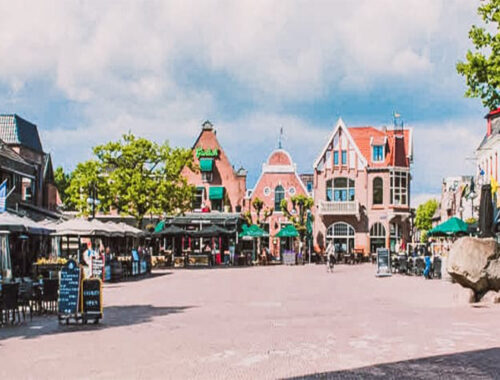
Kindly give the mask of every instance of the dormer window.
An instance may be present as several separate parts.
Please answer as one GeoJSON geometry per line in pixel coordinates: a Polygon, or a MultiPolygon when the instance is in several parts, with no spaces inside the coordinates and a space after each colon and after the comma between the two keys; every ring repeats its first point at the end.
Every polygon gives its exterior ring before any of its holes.
{"type": "Polygon", "coordinates": [[[382,145],[373,145],[372,148],[372,161],[375,162],[380,162],[384,160],[385,153],[384,150],[384,146],[382,145]]]}

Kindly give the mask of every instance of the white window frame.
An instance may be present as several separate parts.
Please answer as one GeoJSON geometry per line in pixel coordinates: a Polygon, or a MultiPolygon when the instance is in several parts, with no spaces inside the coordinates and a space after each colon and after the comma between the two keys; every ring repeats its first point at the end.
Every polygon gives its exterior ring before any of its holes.
{"type": "Polygon", "coordinates": [[[202,181],[205,183],[211,183],[213,180],[213,172],[202,172],[202,181]]]}
{"type": "Polygon", "coordinates": [[[391,205],[400,206],[408,206],[409,202],[409,171],[401,170],[392,170],[390,174],[390,197],[391,205]],[[403,187],[401,179],[406,179],[406,185],[403,187]],[[399,185],[396,185],[396,179],[399,179],[399,185]],[[405,199],[404,203],[402,200],[403,196],[405,199]]]}

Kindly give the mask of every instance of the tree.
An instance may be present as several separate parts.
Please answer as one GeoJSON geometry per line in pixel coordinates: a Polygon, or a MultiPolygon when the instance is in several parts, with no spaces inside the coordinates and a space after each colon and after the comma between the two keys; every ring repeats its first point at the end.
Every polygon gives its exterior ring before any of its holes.
{"type": "MultiPolygon", "coordinates": [[[[256,216],[255,220],[255,224],[260,227],[265,223],[270,216],[272,216],[274,209],[273,207],[267,208],[264,209],[264,203],[260,198],[256,197],[252,202],[252,206],[255,211],[256,216]],[[262,210],[264,210],[264,212],[261,217],[262,210]]],[[[251,212],[249,210],[243,214],[243,216],[247,224],[250,225],[254,223],[251,212]]],[[[260,255],[261,253],[261,239],[259,236],[257,243],[257,254],[260,255]]]]}
{"type": "Polygon", "coordinates": [[[282,212],[287,218],[294,226],[298,232],[300,241],[304,247],[306,235],[307,237],[307,224],[308,220],[307,215],[308,211],[310,211],[314,204],[314,202],[312,198],[305,195],[296,195],[291,197],[292,211],[288,210],[288,201],[285,199],[282,200],[280,204],[282,212]]]}
{"type": "Polygon", "coordinates": [[[71,178],[70,174],[65,173],[63,168],[59,165],[54,172],[54,177],[55,185],[58,191],[60,197],[63,204],[63,209],[71,209],[75,206],[71,204],[70,198],[66,192],[66,191],[70,184],[71,178]]]}
{"type": "Polygon", "coordinates": [[[75,210],[79,211],[83,215],[87,216],[92,214],[92,207],[95,207],[95,211],[108,211],[111,204],[110,188],[106,178],[103,174],[102,167],[98,161],[94,160],[90,160],[82,163],[79,163],[71,175],[69,184],[65,191],[67,198],[67,204],[73,205],[75,210]],[[94,206],[86,201],[90,198],[95,196],[100,202],[94,206]]]}
{"type": "Polygon", "coordinates": [[[432,227],[432,218],[438,206],[438,200],[432,199],[424,203],[419,205],[416,212],[415,225],[417,229],[423,231],[429,231],[432,227]]]}
{"type": "Polygon", "coordinates": [[[196,170],[193,163],[192,150],[180,148],[171,148],[167,142],[160,145],[143,138],[138,138],[129,133],[122,136],[121,140],[94,147],[94,154],[96,155],[108,184],[110,192],[113,196],[110,203],[121,213],[131,215],[136,219],[137,226],[141,227],[145,214],[180,213],[190,209],[195,193],[195,188],[187,184],[187,180],[180,174],[185,165],[192,170],[196,170]]]}
{"type": "Polygon", "coordinates": [[[469,37],[474,45],[474,51],[468,50],[465,62],[458,62],[456,66],[458,73],[466,78],[467,89],[465,95],[472,98],[480,98],[484,106],[491,110],[498,108],[500,105],[500,35],[499,31],[500,13],[500,0],[483,0],[481,5],[478,8],[478,12],[488,29],[484,27],[472,26],[469,32],[469,37]]]}

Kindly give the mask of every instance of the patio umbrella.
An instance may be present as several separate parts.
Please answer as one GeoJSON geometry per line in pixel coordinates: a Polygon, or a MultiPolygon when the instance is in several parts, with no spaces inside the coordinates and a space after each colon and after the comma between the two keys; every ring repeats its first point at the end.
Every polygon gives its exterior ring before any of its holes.
{"type": "Polygon", "coordinates": [[[169,226],[165,228],[158,232],[155,229],[154,235],[176,236],[186,235],[187,231],[177,226],[173,225],[169,225],[169,226]]]}
{"type": "Polygon", "coordinates": [[[110,236],[110,229],[101,222],[92,222],[85,219],[80,218],[76,218],[61,223],[55,226],[54,225],[56,232],[52,234],[55,236],[110,236]]]}
{"type": "Polygon", "coordinates": [[[276,237],[284,237],[282,238],[289,237],[295,237],[299,236],[299,234],[295,227],[291,224],[286,224],[276,235],[276,237]]]}
{"type": "Polygon", "coordinates": [[[154,234],[162,233],[165,227],[165,221],[163,220],[156,225],[154,230],[154,234]]]}
{"type": "Polygon", "coordinates": [[[39,235],[47,235],[54,231],[53,228],[44,226],[34,221],[27,217],[23,217],[9,212],[5,212],[0,214],[0,230],[4,230],[12,232],[24,232],[39,235]]]}
{"type": "Polygon", "coordinates": [[[265,237],[269,236],[266,232],[256,225],[254,224],[250,225],[252,226],[247,226],[245,223],[242,227],[242,231],[239,235],[239,237],[251,237],[256,238],[261,237],[265,237]]]}
{"type": "Polygon", "coordinates": [[[461,234],[468,234],[468,225],[462,220],[456,217],[453,217],[441,224],[428,231],[428,236],[451,236],[461,234]]]}
{"type": "Polygon", "coordinates": [[[493,207],[491,191],[491,185],[487,184],[481,187],[480,207],[479,212],[479,229],[481,233],[481,237],[489,237],[493,236],[492,230],[493,220],[493,207]]]}

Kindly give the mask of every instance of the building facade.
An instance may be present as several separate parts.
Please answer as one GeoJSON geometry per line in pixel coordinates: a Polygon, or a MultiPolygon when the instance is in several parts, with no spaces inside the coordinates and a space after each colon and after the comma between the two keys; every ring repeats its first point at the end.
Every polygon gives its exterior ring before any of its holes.
{"type": "Polygon", "coordinates": [[[498,167],[499,169],[500,141],[500,108],[496,109],[497,110],[492,111],[485,116],[486,122],[486,133],[482,141],[476,151],[477,165],[477,178],[479,184],[483,184],[490,183],[493,178],[497,183],[499,179],[498,167]]]}
{"type": "Polygon", "coordinates": [[[44,152],[38,132],[37,126],[14,114],[15,115],[0,115],[0,137],[2,148],[2,162],[0,167],[2,182],[6,179],[9,191],[14,188],[12,195],[8,198],[8,207],[15,208],[24,208],[36,212],[46,210],[55,212],[61,201],[55,185],[51,158],[50,154],[44,152]]]}
{"type": "Polygon", "coordinates": [[[457,217],[463,220],[466,220],[472,218],[477,218],[477,213],[479,205],[479,199],[475,187],[474,176],[456,176],[454,177],[447,177],[443,179],[440,203],[439,208],[439,217],[438,224],[446,221],[452,217],[457,217]]]}
{"type": "Polygon", "coordinates": [[[217,140],[216,132],[212,124],[208,120],[202,124],[202,130],[192,147],[194,160],[195,164],[199,166],[199,172],[193,171],[185,167],[182,173],[189,183],[197,187],[196,199],[193,205],[193,211],[240,212],[241,212],[246,190],[246,178],[247,172],[242,168],[235,170],[231,164],[227,156],[217,140]]]}
{"type": "MultiPolygon", "coordinates": [[[[297,173],[296,165],[288,152],[282,149],[277,149],[272,152],[265,163],[262,166],[262,172],[254,188],[247,197],[245,204],[245,209],[251,213],[253,222],[257,221],[256,211],[252,206],[252,202],[257,198],[263,201],[263,210],[273,210],[272,215],[263,223],[263,227],[271,236],[263,241],[264,245],[268,247],[270,253],[276,257],[280,257],[280,240],[274,237],[283,226],[290,223],[281,210],[281,201],[285,198],[288,202],[290,212],[291,210],[291,197],[297,195],[308,195],[307,189],[297,173]]],[[[259,218],[263,219],[262,211],[259,218]]]]}
{"type": "Polygon", "coordinates": [[[314,163],[314,197],[315,205],[314,240],[316,249],[324,249],[330,241],[348,253],[356,249],[362,251],[366,254],[375,252],[378,247],[385,247],[396,250],[403,238],[408,241],[410,230],[410,186],[411,178],[410,169],[412,161],[412,129],[402,128],[346,127],[343,121],[339,119],[323,149],[314,163]]]}

